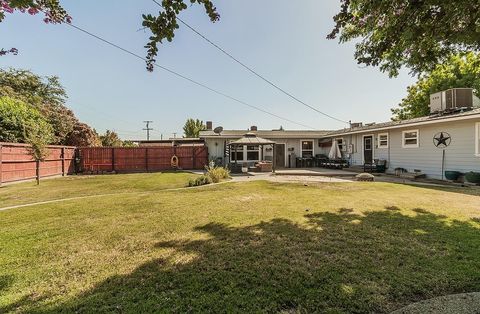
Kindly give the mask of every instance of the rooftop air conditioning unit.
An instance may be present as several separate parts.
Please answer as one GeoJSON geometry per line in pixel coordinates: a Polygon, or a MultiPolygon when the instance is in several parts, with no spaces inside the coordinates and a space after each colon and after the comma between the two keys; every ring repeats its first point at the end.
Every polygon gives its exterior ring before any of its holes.
{"type": "Polygon", "coordinates": [[[435,93],[430,95],[430,113],[436,113],[448,111],[453,111],[463,109],[469,109],[476,108],[480,107],[480,99],[475,96],[472,88],[455,88],[435,93]]]}

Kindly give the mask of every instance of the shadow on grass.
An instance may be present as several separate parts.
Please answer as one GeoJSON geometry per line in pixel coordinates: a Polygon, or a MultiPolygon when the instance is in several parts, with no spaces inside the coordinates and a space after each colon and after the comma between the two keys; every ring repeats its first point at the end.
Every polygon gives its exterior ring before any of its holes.
{"type": "Polygon", "coordinates": [[[360,215],[344,208],[335,213],[316,213],[306,215],[307,225],[298,225],[288,220],[277,219],[251,226],[237,228],[213,223],[196,228],[208,236],[206,240],[162,242],[156,244],[157,249],[169,249],[172,253],[164,259],[153,260],[140,266],[129,275],[111,277],[91,290],[55,307],[41,307],[33,303],[15,304],[37,312],[163,312],[310,312],[385,313],[416,301],[450,293],[480,291],[480,230],[470,222],[445,222],[442,218],[420,209],[414,217],[403,215],[394,209],[360,215]]]}

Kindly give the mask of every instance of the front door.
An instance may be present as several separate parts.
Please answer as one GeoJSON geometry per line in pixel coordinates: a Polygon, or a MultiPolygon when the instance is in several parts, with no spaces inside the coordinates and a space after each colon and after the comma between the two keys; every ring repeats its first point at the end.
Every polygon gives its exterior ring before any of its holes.
{"type": "Polygon", "coordinates": [[[373,136],[366,136],[363,138],[364,158],[364,163],[372,163],[373,161],[373,136]]]}
{"type": "Polygon", "coordinates": [[[285,166],[285,144],[276,144],[275,147],[275,154],[274,159],[275,157],[275,163],[277,168],[284,168],[285,166]]]}

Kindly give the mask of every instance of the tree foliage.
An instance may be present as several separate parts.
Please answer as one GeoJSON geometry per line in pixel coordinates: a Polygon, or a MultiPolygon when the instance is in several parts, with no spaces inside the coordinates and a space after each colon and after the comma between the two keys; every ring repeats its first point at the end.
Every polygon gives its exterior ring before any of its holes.
{"type": "Polygon", "coordinates": [[[123,146],[123,142],[122,141],[116,132],[109,130],[107,130],[104,135],[101,135],[100,138],[102,146],[107,147],[119,147],[123,146]]]}
{"type": "Polygon", "coordinates": [[[68,136],[66,141],[66,145],[74,146],[79,147],[101,146],[101,142],[98,135],[96,131],[86,124],[79,122],[74,125],[73,131],[68,136]]]}
{"type": "Polygon", "coordinates": [[[163,0],[160,2],[156,2],[162,9],[157,16],[146,14],[143,15],[143,21],[142,25],[150,30],[152,33],[150,40],[146,45],[147,51],[147,69],[152,72],[158,51],[157,45],[165,40],[171,42],[174,37],[175,30],[179,28],[177,17],[182,11],[188,8],[187,3],[203,5],[207,14],[212,22],[218,21],[220,17],[212,1],[208,0],[163,0]]]}
{"type": "Polygon", "coordinates": [[[58,77],[54,76],[46,77],[42,77],[27,70],[13,69],[5,70],[0,68],[0,96],[7,96],[21,100],[39,110],[53,127],[54,133],[52,140],[52,144],[60,144],[64,145],[73,142],[91,141],[88,139],[72,139],[72,137],[80,134],[85,135],[93,132],[74,132],[74,129],[81,129],[86,126],[77,124],[81,124],[72,111],[65,106],[67,94],[58,77]]]}
{"type": "Polygon", "coordinates": [[[417,83],[407,88],[407,96],[403,99],[398,108],[392,109],[393,117],[394,120],[401,120],[429,115],[429,108],[430,94],[452,88],[460,88],[462,87],[473,88],[477,93],[480,92],[480,53],[468,53],[466,54],[451,56],[445,63],[437,65],[432,71],[421,75],[417,83]]]}
{"type": "Polygon", "coordinates": [[[47,139],[51,140],[53,133],[53,128],[42,115],[38,110],[33,107],[28,105],[22,101],[7,97],[0,97],[0,141],[7,142],[19,142],[23,143],[27,142],[27,137],[32,128],[35,132],[42,133],[47,139]]]}
{"type": "Polygon", "coordinates": [[[202,120],[197,119],[195,120],[190,118],[189,120],[188,118],[183,128],[184,134],[185,137],[190,138],[198,138],[199,136],[200,131],[206,130],[206,127],[202,120]]]}
{"type": "Polygon", "coordinates": [[[388,72],[390,76],[396,76],[402,65],[410,68],[412,73],[418,74],[432,70],[437,64],[447,60],[449,55],[470,51],[480,51],[480,2],[469,0],[380,0],[376,1],[366,0],[341,0],[341,11],[334,16],[335,26],[332,32],[328,35],[329,39],[339,38],[340,42],[357,41],[355,57],[359,64],[379,66],[382,71],[388,72]]]}
{"type": "Polygon", "coordinates": [[[0,0],[0,23],[5,17],[5,13],[13,13],[17,11],[24,13],[27,13],[31,15],[35,15],[40,13],[44,13],[44,23],[51,23],[55,24],[65,22],[71,22],[71,17],[67,13],[61,6],[58,0],[0,0]]]}

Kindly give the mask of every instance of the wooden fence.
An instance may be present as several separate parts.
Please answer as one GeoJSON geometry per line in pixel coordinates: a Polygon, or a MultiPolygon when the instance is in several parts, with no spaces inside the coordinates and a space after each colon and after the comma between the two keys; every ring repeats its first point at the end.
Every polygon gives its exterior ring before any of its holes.
{"type": "MultiPolygon", "coordinates": [[[[0,143],[0,184],[10,182],[32,179],[36,179],[37,164],[31,156],[29,152],[29,145],[12,143],[0,143]]],[[[45,177],[70,174],[74,173],[75,169],[75,161],[74,160],[76,147],[66,146],[48,146],[48,155],[46,159],[38,164],[38,169],[40,177],[45,177]]]]}
{"type": "Polygon", "coordinates": [[[80,158],[80,170],[85,173],[120,172],[149,172],[171,170],[173,169],[171,162],[173,156],[178,156],[178,168],[188,170],[198,170],[203,169],[208,163],[208,151],[207,146],[200,146],[161,147],[143,147],[129,148],[117,147],[113,148],[101,147],[86,147],[78,149],[78,155],[80,158]]]}

